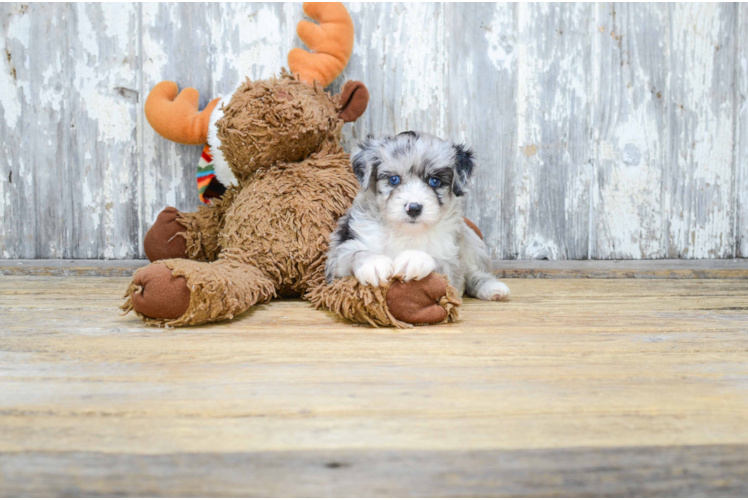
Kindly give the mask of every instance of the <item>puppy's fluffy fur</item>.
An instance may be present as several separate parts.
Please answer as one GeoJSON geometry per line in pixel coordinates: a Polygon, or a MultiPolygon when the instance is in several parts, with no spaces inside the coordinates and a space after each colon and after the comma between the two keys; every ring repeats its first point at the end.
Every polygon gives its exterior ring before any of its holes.
{"type": "Polygon", "coordinates": [[[509,295],[509,288],[491,273],[491,264],[485,243],[463,220],[463,201],[467,183],[473,171],[473,153],[463,147],[425,133],[405,132],[394,137],[370,138],[361,145],[361,149],[353,158],[353,168],[362,188],[345,216],[341,218],[331,240],[326,267],[327,280],[353,275],[363,284],[379,285],[394,276],[406,281],[422,279],[432,272],[445,274],[460,294],[464,293],[483,300],[501,300],[509,295]]]}

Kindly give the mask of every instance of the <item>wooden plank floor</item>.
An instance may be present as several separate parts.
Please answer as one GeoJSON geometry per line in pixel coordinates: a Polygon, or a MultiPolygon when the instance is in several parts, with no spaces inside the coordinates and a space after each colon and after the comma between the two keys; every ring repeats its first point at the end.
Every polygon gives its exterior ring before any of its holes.
{"type": "MultiPolygon", "coordinates": [[[[631,278],[654,279],[748,279],[748,259],[661,259],[655,260],[498,260],[493,262],[494,271],[501,279],[516,278],[585,278],[606,279],[631,278]]],[[[139,268],[149,264],[144,260],[74,260],[56,259],[4,260],[0,259],[0,276],[94,276],[117,277],[130,276],[139,268]]]]}
{"type": "Polygon", "coordinates": [[[116,310],[128,279],[119,277],[0,276],[0,495],[302,495],[306,496],[541,495],[748,495],[748,280],[509,279],[513,298],[504,304],[465,300],[460,323],[401,331],[349,325],[300,301],[281,301],[259,307],[232,322],[181,330],[146,328],[132,315],[119,317],[116,310]]]}

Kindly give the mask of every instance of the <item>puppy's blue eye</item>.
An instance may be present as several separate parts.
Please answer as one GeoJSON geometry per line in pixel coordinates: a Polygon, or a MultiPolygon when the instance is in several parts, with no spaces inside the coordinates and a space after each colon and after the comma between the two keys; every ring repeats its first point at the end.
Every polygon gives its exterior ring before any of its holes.
{"type": "Polygon", "coordinates": [[[400,176],[395,175],[388,178],[391,185],[395,186],[399,184],[401,181],[400,176]]]}
{"type": "Polygon", "coordinates": [[[433,188],[437,188],[441,186],[442,182],[440,179],[433,177],[432,177],[428,179],[428,184],[433,188]]]}

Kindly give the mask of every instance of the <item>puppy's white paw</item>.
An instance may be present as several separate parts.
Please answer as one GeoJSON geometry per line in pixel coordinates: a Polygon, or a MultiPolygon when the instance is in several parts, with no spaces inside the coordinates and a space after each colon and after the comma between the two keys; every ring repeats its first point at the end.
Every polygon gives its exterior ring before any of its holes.
{"type": "Polygon", "coordinates": [[[394,262],[394,269],[393,276],[399,277],[406,281],[415,280],[419,280],[427,276],[436,269],[436,262],[430,255],[424,252],[415,250],[408,250],[399,254],[394,262]]]}
{"type": "Polygon", "coordinates": [[[495,280],[490,280],[482,285],[477,294],[479,299],[484,300],[499,301],[507,298],[510,294],[510,289],[502,282],[495,280]]]}
{"type": "Polygon", "coordinates": [[[354,275],[359,282],[363,285],[370,285],[377,286],[381,283],[386,283],[392,275],[393,267],[393,263],[392,259],[384,255],[377,255],[367,259],[354,271],[354,275]]]}

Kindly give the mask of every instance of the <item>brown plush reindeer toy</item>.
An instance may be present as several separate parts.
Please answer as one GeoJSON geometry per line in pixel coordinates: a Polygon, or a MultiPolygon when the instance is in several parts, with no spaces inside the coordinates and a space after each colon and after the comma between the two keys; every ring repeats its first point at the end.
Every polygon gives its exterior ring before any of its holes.
{"type": "Polygon", "coordinates": [[[414,323],[435,323],[455,320],[460,299],[441,275],[432,274],[421,280],[404,283],[394,280],[384,286],[362,286],[352,277],[328,283],[323,274],[330,235],[358,192],[358,185],[348,158],[339,143],[343,123],[354,121],[366,110],[369,94],[361,82],[347,82],[340,95],[332,96],[323,90],[344,69],[353,48],[353,24],[345,8],[339,3],[305,3],[304,12],[320,24],[302,21],[297,32],[313,53],[294,48],[289,54],[290,75],[283,69],[279,78],[252,82],[247,79],[232,95],[212,101],[202,112],[198,112],[198,92],[190,87],[177,94],[177,84],[163,81],[152,90],[144,107],[148,121],[161,136],[183,144],[202,144],[207,141],[214,159],[216,175],[227,187],[223,196],[189,214],[169,207],[162,211],[144,239],[145,253],[152,263],[136,273],[125,295],[124,312],[132,310],[148,324],[175,326],[197,325],[232,318],[257,304],[278,297],[301,296],[352,321],[374,325],[406,327],[414,323]]]}

